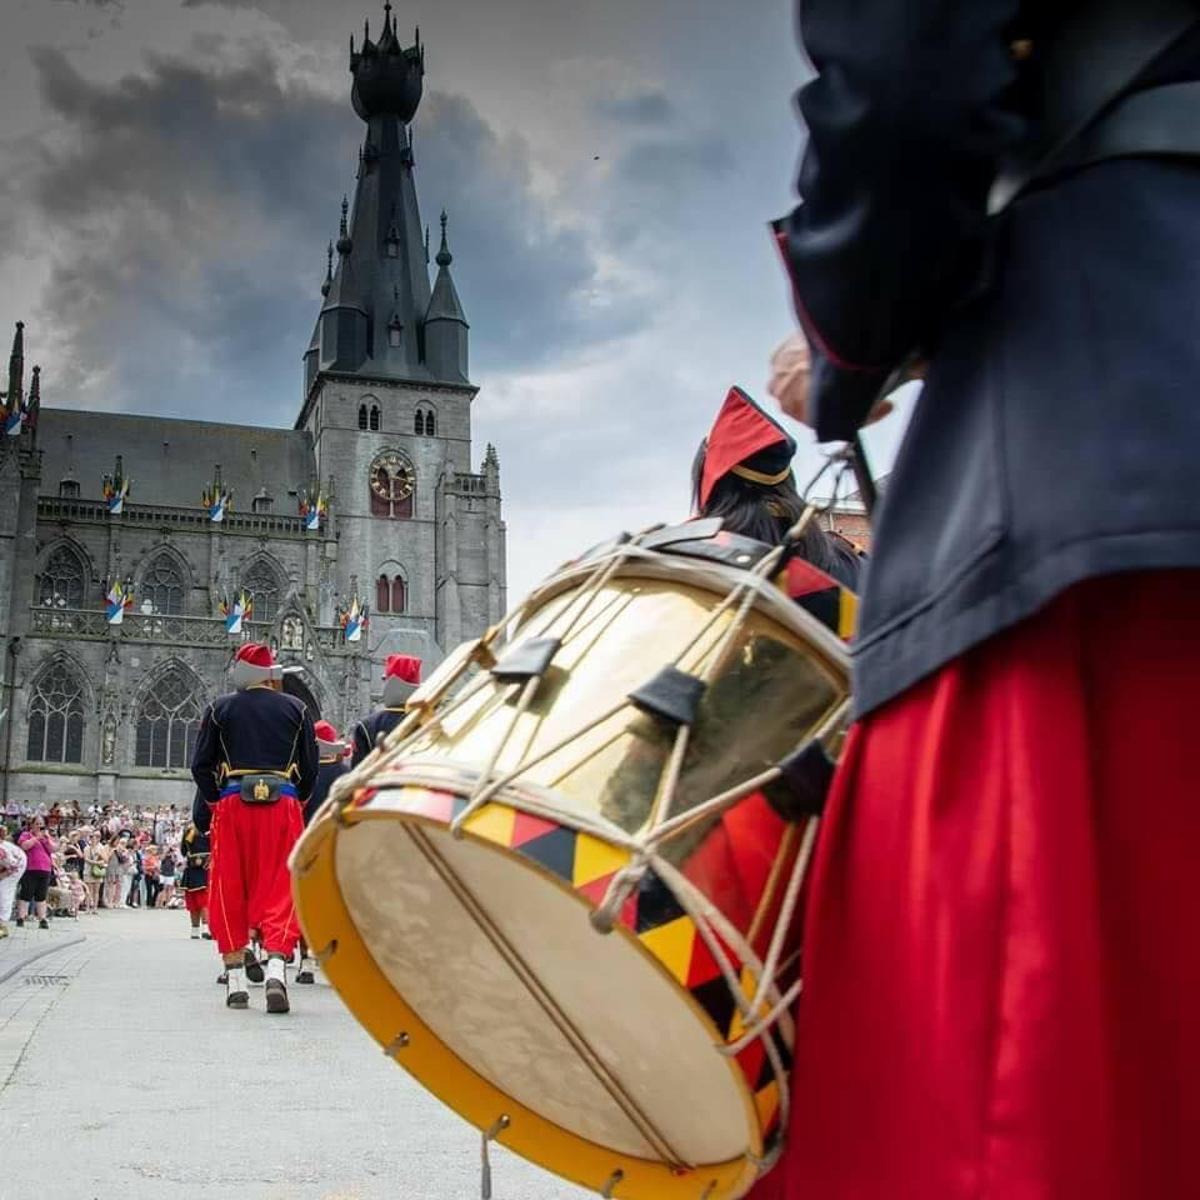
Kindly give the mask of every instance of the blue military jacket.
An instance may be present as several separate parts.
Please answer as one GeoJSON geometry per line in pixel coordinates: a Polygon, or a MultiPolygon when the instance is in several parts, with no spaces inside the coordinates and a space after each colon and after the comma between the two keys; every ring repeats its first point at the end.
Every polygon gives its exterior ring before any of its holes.
{"type": "MultiPolygon", "coordinates": [[[[1002,161],[1025,127],[1011,38],[1021,5],[1014,0],[982,0],[950,5],[931,0],[802,0],[800,31],[818,75],[798,95],[810,136],[798,183],[803,202],[784,224],[781,241],[793,280],[798,314],[814,349],[812,419],[821,440],[851,437],[894,369],[915,353],[931,364],[877,518],[854,652],[856,705],[860,715],[885,702],[967,649],[1029,615],[1075,582],[1104,573],[1200,566],[1200,506],[1195,485],[1200,422],[1200,160],[1119,157],[1063,174],[1025,193],[998,218],[987,218],[988,196],[1002,161]]],[[[1189,34],[1153,67],[1154,82],[1200,78],[1200,38],[1189,34]]]]}

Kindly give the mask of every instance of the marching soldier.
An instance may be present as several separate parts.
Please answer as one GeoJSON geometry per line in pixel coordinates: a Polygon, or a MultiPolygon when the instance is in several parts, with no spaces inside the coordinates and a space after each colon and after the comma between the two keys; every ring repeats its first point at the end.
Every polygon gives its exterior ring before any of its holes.
{"type": "MultiPolygon", "coordinates": [[[[334,782],[350,770],[344,760],[349,751],[348,743],[340,738],[334,726],[328,721],[322,720],[315,723],[314,729],[319,753],[319,767],[317,779],[304,811],[304,823],[308,824],[324,802],[334,782]]],[[[295,978],[296,984],[311,984],[315,981],[313,967],[308,954],[308,945],[302,936],[300,942],[300,964],[295,978]]]]}
{"type": "Polygon", "coordinates": [[[208,927],[208,878],[210,859],[210,835],[206,832],[201,832],[193,822],[182,836],[180,848],[185,860],[181,878],[186,910],[190,917],[192,939],[212,939],[208,927]]]}
{"type": "Polygon", "coordinates": [[[283,672],[266,645],[249,643],[238,648],[233,665],[234,692],[221,697],[204,713],[191,768],[198,790],[193,816],[197,828],[212,832],[210,923],[226,968],[227,1006],[240,1009],[248,1007],[244,962],[252,928],[259,928],[268,958],[266,970],[266,1008],[273,1013],[289,1012],[284,963],[292,957],[299,935],[288,870],[288,857],[303,828],[303,805],[312,792],[318,773],[318,751],[311,718],[302,702],[281,692],[283,672]]]}
{"type": "Polygon", "coordinates": [[[357,766],[388,732],[396,726],[403,716],[405,703],[420,682],[422,662],[420,658],[394,653],[386,658],[384,670],[383,706],[357,724],[354,733],[354,747],[352,765],[357,766]]]}

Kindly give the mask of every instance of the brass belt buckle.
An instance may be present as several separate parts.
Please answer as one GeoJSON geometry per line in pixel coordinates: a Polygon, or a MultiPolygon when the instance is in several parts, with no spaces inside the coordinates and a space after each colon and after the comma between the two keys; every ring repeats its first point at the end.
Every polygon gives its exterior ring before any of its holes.
{"type": "Polygon", "coordinates": [[[265,780],[259,779],[255,784],[253,790],[254,800],[258,802],[266,802],[269,798],[270,794],[270,790],[269,786],[265,780]]]}

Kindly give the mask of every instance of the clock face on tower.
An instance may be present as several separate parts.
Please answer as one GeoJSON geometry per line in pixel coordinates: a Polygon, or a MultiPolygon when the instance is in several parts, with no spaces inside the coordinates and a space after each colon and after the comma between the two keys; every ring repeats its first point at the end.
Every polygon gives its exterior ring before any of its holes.
{"type": "Polygon", "coordinates": [[[378,455],[372,462],[369,474],[372,514],[394,518],[412,517],[412,500],[415,489],[415,474],[412,464],[404,454],[395,450],[387,450],[378,455]]]}

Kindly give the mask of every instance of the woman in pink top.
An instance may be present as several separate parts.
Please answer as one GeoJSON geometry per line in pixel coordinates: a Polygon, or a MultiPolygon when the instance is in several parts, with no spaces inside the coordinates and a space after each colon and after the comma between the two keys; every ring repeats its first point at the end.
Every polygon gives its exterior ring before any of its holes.
{"type": "Polygon", "coordinates": [[[17,845],[25,852],[27,860],[26,870],[20,881],[16,914],[16,925],[23,926],[32,903],[41,929],[48,929],[47,910],[47,895],[53,872],[52,854],[55,844],[46,829],[44,817],[38,816],[31,821],[30,826],[19,835],[17,845]]]}

